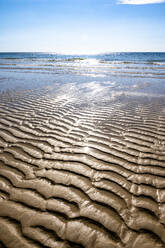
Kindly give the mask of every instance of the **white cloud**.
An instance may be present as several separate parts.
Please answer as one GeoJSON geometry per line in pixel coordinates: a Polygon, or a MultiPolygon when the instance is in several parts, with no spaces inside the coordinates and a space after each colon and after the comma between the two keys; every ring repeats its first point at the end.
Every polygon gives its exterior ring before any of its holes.
{"type": "Polygon", "coordinates": [[[152,4],[161,3],[165,3],[165,0],[119,0],[118,3],[121,4],[128,4],[137,5],[152,4]]]}

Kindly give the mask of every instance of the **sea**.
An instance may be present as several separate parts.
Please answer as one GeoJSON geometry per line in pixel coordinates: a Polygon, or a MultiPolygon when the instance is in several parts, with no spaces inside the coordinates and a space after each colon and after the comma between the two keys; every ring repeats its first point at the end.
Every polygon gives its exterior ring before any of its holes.
{"type": "Polygon", "coordinates": [[[102,86],[107,85],[111,86],[111,90],[115,90],[127,92],[134,92],[134,94],[163,95],[165,94],[165,53],[137,52],[126,53],[122,52],[110,53],[94,55],[68,55],[52,53],[23,53],[0,53],[0,92],[12,90],[21,90],[42,88],[58,83],[62,85],[67,84],[67,89],[74,86],[74,87],[90,83],[94,84],[98,84],[102,86]]]}

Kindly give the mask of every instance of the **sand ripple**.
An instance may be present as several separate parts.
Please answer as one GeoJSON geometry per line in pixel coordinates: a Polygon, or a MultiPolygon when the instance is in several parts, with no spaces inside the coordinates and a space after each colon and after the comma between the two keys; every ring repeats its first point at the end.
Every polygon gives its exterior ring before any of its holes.
{"type": "Polygon", "coordinates": [[[165,248],[165,115],[163,98],[159,101],[155,98],[151,100],[125,99],[110,101],[105,104],[98,103],[92,104],[80,100],[72,101],[58,98],[54,99],[52,95],[45,95],[40,92],[30,91],[21,95],[16,93],[10,102],[5,94],[1,94],[0,109],[0,230],[0,247],[18,248],[23,247],[27,248],[36,247],[66,248],[73,247],[100,248],[165,248]]]}

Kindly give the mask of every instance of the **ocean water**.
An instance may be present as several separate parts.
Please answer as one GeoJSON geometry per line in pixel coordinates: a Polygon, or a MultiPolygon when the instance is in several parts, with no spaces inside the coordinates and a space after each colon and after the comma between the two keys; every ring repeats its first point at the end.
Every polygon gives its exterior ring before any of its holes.
{"type": "Polygon", "coordinates": [[[103,86],[105,85],[113,86],[113,90],[128,92],[133,92],[139,94],[146,94],[151,95],[156,94],[160,95],[165,94],[165,53],[114,53],[95,55],[63,55],[52,53],[0,53],[0,91],[13,90],[33,89],[40,88],[51,85],[55,83],[63,84],[78,86],[91,83],[96,83],[103,86]]]}

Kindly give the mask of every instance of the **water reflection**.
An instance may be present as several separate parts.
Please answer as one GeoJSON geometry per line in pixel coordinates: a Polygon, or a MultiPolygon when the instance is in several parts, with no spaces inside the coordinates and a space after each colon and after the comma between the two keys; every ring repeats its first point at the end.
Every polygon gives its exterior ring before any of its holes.
{"type": "MultiPolygon", "coordinates": [[[[164,54],[153,55],[154,60],[152,62],[152,54],[130,54],[117,54],[94,56],[68,56],[52,54],[0,54],[0,92],[8,89],[15,90],[34,89],[51,86],[59,84],[62,90],[70,96],[76,95],[77,89],[82,95],[82,88],[84,93],[88,92],[88,97],[98,96],[102,97],[103,93],[111,92],[108,90],[113,87],[113,91],[128,91],[136,93],[148,94],[165,94],[165,77],[164,54]]],[[[59,90],[59,86],[55,89],[55,91],[59,90]]]]}
{"type": "Polygon", "coordinates": [[[85,147],[84,147],[83,151],[84,149],[84,153],[89,153],[90,149],[91,148],[87,146],[85,147]]]}

